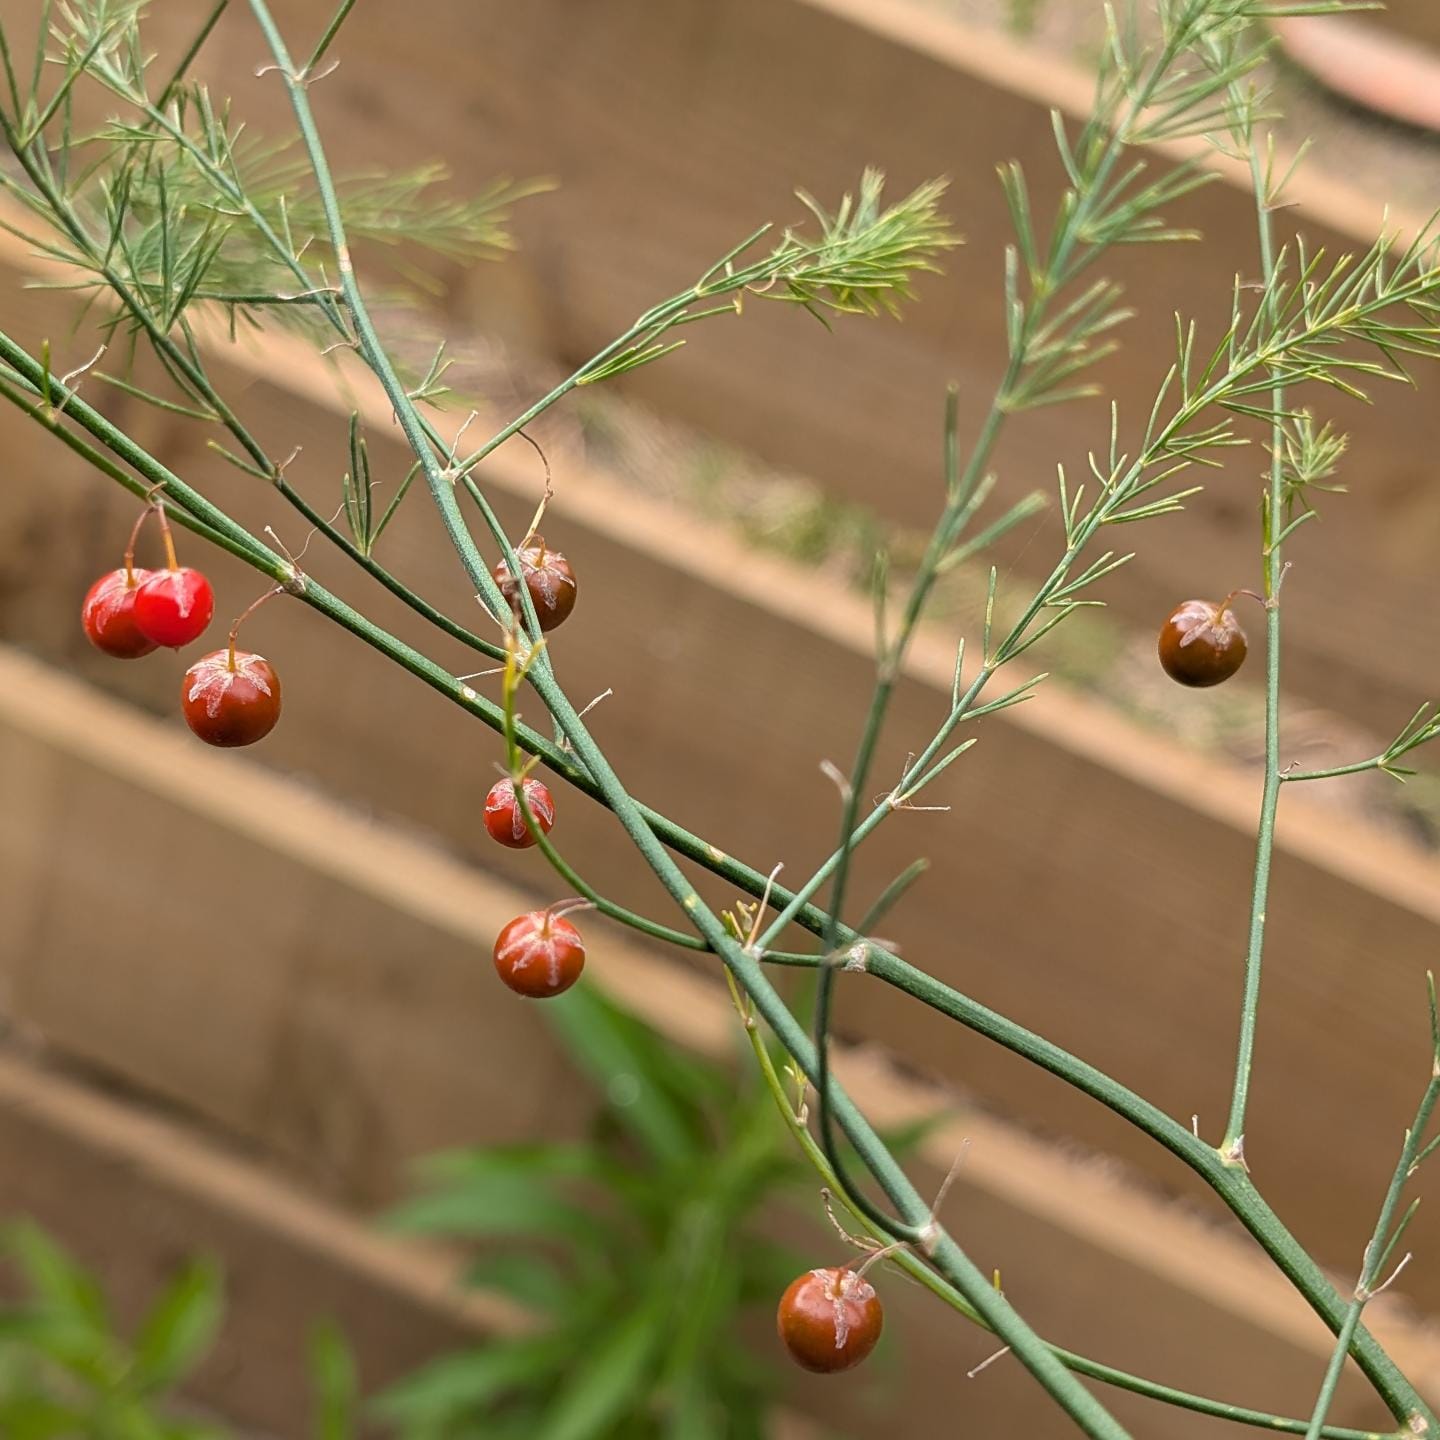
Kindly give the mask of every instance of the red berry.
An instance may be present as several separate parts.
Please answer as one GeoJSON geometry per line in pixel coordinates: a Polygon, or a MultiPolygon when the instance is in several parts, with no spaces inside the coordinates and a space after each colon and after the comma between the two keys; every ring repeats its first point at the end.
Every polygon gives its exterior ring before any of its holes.
{"type": "Polygon", "coordinates": [[[1217,606],[1203,600],[1189,600],[1180,605],[1168,618],[1159,635],[1158,650],[1161,666],[1171,678],[1184,685],[1197,688],[1213,686],[1227,680],[1238,671],[1246,657],[1247,643],[1245,634],[1229,605],[1217,606]]]}
{"type": "Polygon", "coordinates": [[[185,566],[152,572],[139,588],[135,600],[135,623],[142,632],[158,645],[178,648],[195,640],[204,632],[213,615],[214,597],[210,582],[198,571],[185,566]]]}
{"type": "Polygon", "coordinates": [[[777,1310],[777,1330],[792,1358],[805,1369],[817,1373],[836,1373],[853,1367],[870,1355],[883,1329],[883,1307],[872,1285],[847,1267],[813,1269],[797,1278],[786,1290],[777,1310]]]}
{"type": "Polygon", "coordinates": [[[136,622],[135,607],[138,588],[153,572],[142,569],[127,570],[124,566],[99,578],[88,591],[82,604],[82,625],[88,639],[96,648],[113,657],[127,659],[145,656],[157,649],[157,643],[139,629],[136,622]]]}
{"type": "Polygon", "coordinates": [[[227,648],[205,655],[184,673],[181,693],[182,707],[187,724],[199,738],[214,746],[228,748],[246,746],[266,737],[278,720],[281,708],[281,688],[276,672],[266,658],[250,652],[231,651],[227,648]]]}
{"type": "MultiPolygon", "coordinates": [[[[536,534],[518,552],[522,576],[534,606],[541,631],[547,632],[556,628],[572,613],[577,597],[577,584],[572,567],[563,554],[547,549],[543,537],[536,534]]],[[[492,572],[497,584],[518,615],[522,614],[517,588],[506,561],[501,561],[492,572]]]]}
{"type": "MultiPolygon", "coordinates": [[[[537,838],[528,826],[516,798],[512,780],[506,778],[496,783],[487,794],[484,815],[485,827],[492,838],[508,848],[523,849],[533,847],[537,838]]],[[[555,818],[554,802],[548,787],[536,780],[526,778],[523,782],[525,800],[540,830],[547,835],[552,828],[555,818]]]]}
{"type": "Polygon", "coordinates": [[[496,938],[493,955],[496,970],[503,982],[516,993],[532,998],[548,998],[562,993],[574,984],[583,970],[586,953],[580,932],[567,920],[540,909],[512,919],[496,938]]]}

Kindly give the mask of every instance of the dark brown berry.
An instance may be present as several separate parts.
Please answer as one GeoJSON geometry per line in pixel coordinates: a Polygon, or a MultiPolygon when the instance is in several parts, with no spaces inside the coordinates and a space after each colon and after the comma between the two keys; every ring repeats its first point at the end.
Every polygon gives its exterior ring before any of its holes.
{"type": "Polygon", "coordinates": [[[872,1351],[883,1329],[883,1307],[873,1287],[864,1277],[843,1266],[810,1270],[796,1279],[785,1292],[777,1310],[777,1329],[792,1358],[804,1369],[817,1373],[838,1373],[861,1363],[872,1351]]]}
{"type": "Polygon", "coordinates": [[[1212,686],[1226,681],[1239,670],[1247,654],[1246,636],[1228,602],[1220,606],[1198,599],[1184,602],[1168,618],[1159,634],[1158,651],[1162,667],[1171,678],[1184,685],[1197,688],[1212,686]]]}
{"type": "MultiPolygon", "coordinates": [[[[547,548],[543,537],[537,534],[531,537],[518,551],[523,579],[533,604],[542,633],[553,630],[566,620],[574,608],[578,592],[574,571],[563,554],[547,548]]],[[[503,561],[492,571],[495,581],[518,615],[523,613],[519,601],[519,593],[507,563],[503,561]]]]}

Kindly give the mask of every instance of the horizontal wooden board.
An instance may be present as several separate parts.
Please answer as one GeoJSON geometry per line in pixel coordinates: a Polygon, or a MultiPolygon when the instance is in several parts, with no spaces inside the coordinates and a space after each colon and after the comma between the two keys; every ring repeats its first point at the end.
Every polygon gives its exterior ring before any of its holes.
{"type": "MultiPolygon", "coordinates": [[[[170,729],[12,652],[0,652],[0,863],[8,883],[0,939],[10,1012],[48,1044],[224,1127],[314,1191],[364,1207],[394,1194],[407,1158],[440,1144],[559,1134],[582,1118],[585,1102],[530,1011],[497,991],[477,940],[520,903],[511,889],[420,839],[370,821],[236,756],[203,751],[170,729]],[[155,854],[175,869],[163,893],[152,880],[155,854]]],[[[954,1106],[955,1118],[924,1141],[921,1183],[934,1186],[964,1138],[970,1147],[946,1216],[981,1264],[1000,1267],[1007,1290],[1045,1333],[1106,1359],[1249,1403],[1303,1409],[1329,1349],[1324,1330],[1252,1247],[1098,1163],[1057,1150],[896,1069],[871,1050],[839,1056],[847,1086],[880,1124],[894,1127],[954,1106]]],[[[76,1103],[40,1103],[0,1057],[0,1153],[28,1154],[31,1163],[0,1166],[0,1207],[31,1212],[112,1265],[132,1296],[187,1248],[216,1246],[236,1263],[241,1326],[226,1353],[246,1375],[216,1374],[217,1394],[249,1404],[288,1437],[301,1378],[292,1352],[295,1328],[343,1286],[361,1325],[378,1284],[435,1301],[443,1256],[416,1265],[298,1197],[275,1196],[242,1167],[217,1163],[195,1139],[76,1103]],[[117,1153],[77,1188],[76,1125],[86,1146],[117,1153]],[[252,1349],[249,1340],[283,1290],[287,1325],[252,1349]],[[274,1367],[285,1378],[272,1395],[247,1400],[245,1386],[274,1367]],[[273,1256],[297,1244],[323,1260],[287,1270],[273,1256]],[[98,1227],[93,1196],[114,1194],[98,1227]],[[181,1195],[144,1205],[155,1188],[181,1195]]],[[[973,1366],[989,1352],[986,1336],[943,1320],[925,1296],[896,1281],[885,1288],[907,1359],[865,1394],[800,1383],[793,1397],[860,1434],[894,1433],[897,1414],[923,1434],[960,1411],[982,1432],[1011,1423],[1048,1435],[1048,1411],[1016,1366],[998,1365],[956,1399],[956,1359],[973,1366]]],[[[671,1038],[720,1059],[735,1055],[739,1026],[720,985],[644,954],[599,926],[591,949],[594,978],[671,1038]]],[[[1440,1365],[1440,1344],[1382,1300],[1373,1318],[1401,1360],[1423,1377],[1440,1365]]],[[[498,1323],[494,1313],[443,1305],[387,1363],[447,1342],[453,1325],[498,1323]]],[[[1163,1424],[1179,1440],[1209,1433],[1207,1422],[1172,1414],[1163,1424]]],[[[1155,1412],[1119,1396],[1115,1406],[1144,1434],[1155,1412]]],[[[1359,1386],[1346,1389],[1343,1412],[1358,1420],[1370,1414],[1359,1386]]],[[[825,1230],[808,1229],[827,1256],[836,1242],[825,1230]]]]}

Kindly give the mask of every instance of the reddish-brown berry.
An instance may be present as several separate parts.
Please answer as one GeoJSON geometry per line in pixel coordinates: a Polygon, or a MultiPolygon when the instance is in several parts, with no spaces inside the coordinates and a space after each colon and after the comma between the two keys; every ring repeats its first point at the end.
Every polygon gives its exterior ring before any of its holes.
{"type": "MultiPolygon", "coordinates": [[[[536,534],[518,552],[523,580],[532,600],[542,633],[553,630],[566,620],[573,610],[577,596],[577,585],[573,569],[563,554],[546,548],[544,538],[536,534]]],[[[507,563],[503,560],[494,568],[493,578],[518,615],[522,613],[518,590],[507,563]]]]}
{"type": "Polygon", "coordinates": [[[181,695],[183,714],[191,730],[209,745],[227,748],[246,746],[263,739],[274,728],[281,711],[281,687],[275,671],[266,658],[250,652],[222,649],[204,656],[184,673],[181,695]]]}
{"type": "Polygon", "coordinates": [[[214,598],[210,582],[201,572],[188,567],[174,567],[152,572],[138,588],[134,604],[135,622],[140,631],[158,645],[178,648],[200,638],[213,616],[214,598]]]}
{"type": "Polygon", "coordinates": [[[817,1373],[838,1373],[859,1364],[869,1355],[883,1332],[883,1307],[871,1283],[845,1266],[813,1269],[797,1278],[785,1291],[777,1311],[777,1330],[792,1358],[805,1369],[817,1373]]]}
{"type": "Polygon", "coordinates": [[[1203,600],[1189,600],[1180,605],[1168,618],[1160,633],[1158,644],[1159,659],[1164,670],[1174,680],[1189,687],[1209,687],[1226,681],[1239,670],[1247,654],[1246,636],[1229,604],[1218,606],[1203,600]]]}
{"type": "MultiPolygon", "coordinates": [[[[513,782],[508,778],[498,781],[486,795],[484,815],[485,828],[492,838],[508,848],[523,849],[533,846],[537,838],[527,825],[524,814],[517,802],[513,782]]],[[[553,798],[547,787],[537,780],[525,779],[523,783],[524,800],[541,832],[548,834],[556,820],[553,798]]]]}
{"type": "Polygon", "coordinates": [[[561,994],[577,981],[584,967],[585,951],[581,934],[568,920],[540,909],[513,919],[503,928],[496,939],[493,955],[496,970],[502,981],[515,992],[530,998],[547,998],[561,994]]]}
{"type": "Polygon", "coordinates": [[[88,591],[82,604],[82,626],[89,641],[98,649],[110,656],[124,659],[139,658],[153,652],[158,644],[138,628],[135,616],[135,602],[139,587],[152,573],[147,570],[122,567],[100,577],[88,591]]]}

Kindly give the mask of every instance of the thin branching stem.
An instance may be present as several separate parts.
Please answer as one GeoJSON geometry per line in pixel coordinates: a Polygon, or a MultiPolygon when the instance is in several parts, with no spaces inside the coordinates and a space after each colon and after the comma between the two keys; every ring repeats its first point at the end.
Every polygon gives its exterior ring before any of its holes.
{"type": "MultiPolygon", "coordinates": [[[[753,957],[730,934],[721,919],[703,903],[627,791],[555,679],[543,653],[529,666],[532,684],[641,855],[711,948],[715,949],[780,1040],[813,1079],[819,1070],[805,1033],[753,957]]],[[[306,90],[264,0],[249,1],[285,81],[322,199],[348,308],[364,355],[384,387],[439,506],[445,528],[472,583],[501,614],[502,597],[458,511],[452,478],[442,470],[413,406],[375,332],[356,279],[333,184],[306,90]]],[[[932,1237],[926,1248],[933,1262],[961,1291],[1083,1431],[1097,1440],[1124,1440],[1127,1432],[1057,1359],[950,1236],[931,1222],[932,1237]]],[[[838,1092],[834,1097],[837,1119],[861,1157],[909,1224],[923,1224],[929,1219],[925,1203],[858,1109],[838,1092]]],[[[526,586],[517,587],[531,635],[540,633],[526,586]]],[[[512,575],[521,573],[509,539],[504,545],[512,575]]]]}
{"type": "MultiPolygon", "coordinates": [[[[1246,1120],[1260,997],[1268,897],[1281,778],[1280,745],[1281,611],[1280,592],[1284,569],[1280,531],[1284,508],[1284,453],[1287,398],[1283,362],[1269,366],[1274,381],[1268,398],[1273,412],[1268,490],[1262,510],[1262,553],[1266,623],[1264,771],[1243,982],[1243,993],[1231,1103],[1221,1153],[1226,1162],[1244,1167],[1246,1120]]],[[[1252,124],[1244,124],[1240,136],[1247,147],[1251,180],[1256,202],[1263,293],[1260,307],[1267,335],[1279,330],[1279,290],[1273,219],[1274,200],[1252,124]]]]}
{"type": "MultiPolygon", "coordinates": [[[[516,652],[565,740],[560,746],[517,723],[512,695],[499,707],[308,580],[85,405],[20,348],[0,335],[0,356],[14,373],[0,391],[138,496],[161,484],[178,519],[223,544],[610,808],[695,931],[694,945],[714,950],[820,1095],[894,1209],[885,1217],[914,1239],[967,1308],[995,1331],[1088,1433],[1115,1438],[1125,1433],[1067,1373],[1067,1368],[1181,1404],[1158,1387],[1055,1350],[1034,1334],[933,1218],[899,1167],[839,1087],[829,1083],[821,1027],[819,1052],[771,987],[762,967],[763,947],[742,945],[697,896],[669,852],[696,860],[755,898],[766,894],[767,876],[727,857],[630,797],[555,679],[527,591],[521,586],[516,652]],[[73,426],[99,442],[122,466],[99,454],[73,426]]],[[[1339,341],[1369,342],[1385,353],[1433,353],[1426,330],[1393,323],[1388,309],[1407,306],[1427,317],[1440,282],[1417,246],[1394,265],[1376,251],[1348,274],[1304,270],[1310,290],[1282,289],[1276,262],[1254,321],[1237,325],[1197,381],[1187,354],[1161,391],[1138,459],[1117,454],[1091,464],[1100,487],[1084,510],[1081,490],[1060,488],[1068,548],[1007,636],[985,649],[981,671],[963,693],[958,677],[951,712],[890,798],[902,802],[956,757],[940,754],[956,724],[1023,698],[1028,686],[981,705],[989,679],[1071,611],[1076,591],[1108,572],[1108,554],[1075,579],[1071,572],[1102,526],[1168,513],[1182,497],[1144,498],[1155,486],[1233,438],[1200,418],[1215,405],[1246,414],[1262,394],[1303,381],[1390,372],[1333,354],[1339,341]],[[1167,423],[1159,419],[1172,381],[1181,396],[1167,423]]],[[[1194,183],[1192,176],[1135,189],[1139,168],[1118,171],[1120,145],[1193,120],[1207,97],[1246,72],[1231,65],[1219,81],[1172,88],[1164,73],[1180,54],[1206,38],[1205,25],[1245,19],[1248,0],[1165,0],[1166,42],[1156,62],[1135,68],[1116,47],[1117,66],[1101,79],[1109,116],[1125,102],[1115,134],[1093,121],[1073,147],[1056,131],[1074,189],[1047,248],[1033,233],[1023,182],[1013,170],[1007,182],[1030,280],[1025,296],[1013,289],[1011,366],[960,476],[953,432],[946,441],[947,506],[893,643],[882,637],[880,687],[857,754],[856,775],[870,768],[889,696],[931,581],[979,500],[985,459],[1005,414],[1074,394],[1073,377],[1109,346],[1104,336],[1123,316],[1104,284],[1055,309],[1051,297],[1115,241],[1166,238],[1153,211],[1194,183]],[[1162,119],[1145,118],[1151,99],[1162,119]]],[[[905,282],[864,252],[864,237],[894,239],[901,222],[878,208],[878,191],[868,175],[858,204],[820,218],[823,238],[812,245],[789,234],[767,258],[741,265],[758,232],[710,270],[692,290],[665,302],[459,464],[418,410],[397,377],[372,324],[354,276],[339,203],[309,106],[306,68],[297,73],[263,0],[250,0],[292,97],[341,273],[341,287],[316,286],[293,249],[223,169],[209,164],[209,178],[248,218],[347,343],[354,343],[385,389],[478,598],[495,619],[515,624],[459,509],[454,486],[464,483],[502,557],[515,567],[513,546],[469,471],[480,459],[572,389],[657,359],[675,327],[737,309],[746,297],[791,299],[813,309],[874,310],[905,282]]],[[[1430,1412],[1257,1194],[1245,1173],[1142,1098],[1060,1049],[933,980],[844,924],[842,912],[850,854],[895,805],[888,800],[862,820],[852,784],[839,849],[795,895],[777,886],[770,898],[782,914],[819,936],[827,984],[838,946],[847,947],[862,968],[1064,1078],[1158,1140],[1209,1182],[1333,1329],[1353,1328],[1355,1357],[1399,1419],[1430,1412]],[[808,902],[828,877],[837,881],[829,914],[808,902]]],[[[132,312],[184,389],[210,385],[173,288],[178,256],[162,224],[161,283],[155,295],[131,262],[138,288],[127,302],[122,278],[93,244],[71,235],[132,312]]],[[[914,232],[910,269],[950,241],[933,216],[933,191],[915,200],[904,221],[914,232]]],[[[28,147],[27,176],[65,227],[65,189],[43,144],[28,147]]],[[[207,169],[205,153],[143,95],[147,119],[207,169]]],[[[281,470],[248,446],[238,420],[230,428],[260,474],[296,503],[281,470]]],[[[1293,1431],[1297,1422],[1236,1411],[1226,1417],[1293,1431]]],[[[97,72],[109,62],[87,40],[79,67],[97,72]]],[[[331,43],[350,8],[344,2],[321,42],[331,43]]],[[[468,633],[441,617],[435,622],[466,643],[468,633]]],[[[1293,525],[1266,538],[1273,554],[1293,525]]],[[[256,304],[303,298],[256,294],[256,304]]],[[[1272,471],[1271,516],[1280,524],[1272,471]]],[[[365,565],[364,544],[345,551],[365,565]]],[[[210,406],[213,387],[195,392],[210,406]]]]}
{"type": "MultiPolygon", "coordinates": [[[[1095,1361],[1063,1347],[1051,1345],[1052,1353],[1075,1373],[1168,1406],[1280,1434],[1305,1435],[1309,1421],[1258,1410],[1187,1392],[1095,1361]]],[[[743,997],[733,992],[761,1075],[794,1139],[823,1182],[849,1210],[856,1223],[864,1225],[866,1218],[858,1208],[852,1208],[825,1153],[809,1132],[803,1114],[797,1114],[791,1096],[759,1031],[750,1019],[743,997]]],[[[892,1254],[889,1261],[973,1324],[988,1329],[962,1295],[902,1246],[892,1254]]],[[[1373,1431],[1325,1425],[1320,1432],[1320,1440],[1397,1440],[1373,1431]]]]}
{"type": "MultiPolygon", "coordinates": [[[[1382,1278],[1413,1213],[1413,1207],[1396,1226],[1396,1214],[1404,1188],[1424,1157],[1422,1146],[1440,1094],[1440,1031],[1435,1028],[1434,976],[1430,975],[1432,1030],[1431,1076],[1411,1125],[1406,1132],[1401,1154],[1393,1173],[1372,1234],[1364,1252],[1360,1273],[1305,1433],[1306,1440],[1320,1440],[1363,1310],[1371,1298],[1390,1281],[1382,1278]]],[[[1392,1278],[1406,1262],[1403,1258],[1392,1270],[1392,1278]]]]}

